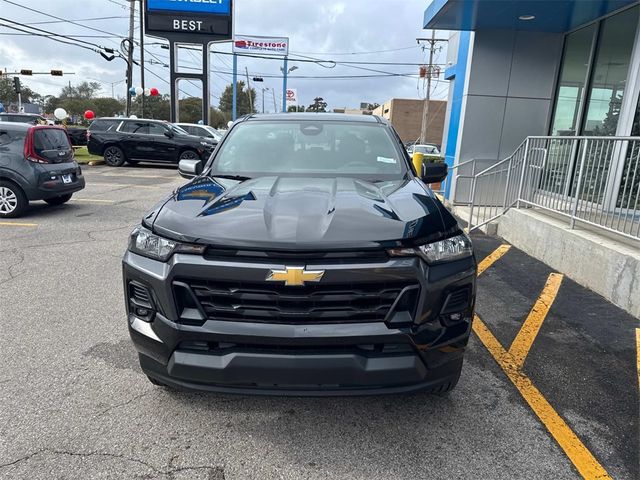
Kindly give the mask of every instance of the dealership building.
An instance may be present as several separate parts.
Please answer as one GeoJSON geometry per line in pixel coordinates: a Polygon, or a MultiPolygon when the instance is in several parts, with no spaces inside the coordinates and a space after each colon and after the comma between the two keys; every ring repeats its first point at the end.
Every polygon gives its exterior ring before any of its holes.
{"type": "MultiPolygon", "coordinates": [[[[471,228],[498,224],[499,234],[509,239],[508,227],[519,214],[518,228],[523,230],[524,214],[544,214],[566,228],[555,241],[561,243],[577,230],[585,230],[620,240],[638,253],[640,237],[640,2],[632,0],[433,0],[426,6],[423,28],[451,31],[445,75],[450,85],[442,144],[450,172],[444,193],[448,200],[467,209],[471,228]]],[[[530,251],[557,268],[574,268],[544,257],[544,252],[534,252],[531,236],[543,235],[538,249],[548,249],[549,232],[536,223],[536,228],[528,231],[530,251]]],[[[599,291],[608,298],[632,295],[640,298],[640,289],[626,292],[604,292],[599,291]]],[[[640,276],[640,259],[635,260],[632,276],[640,276]]],[[[638,305],[624,307],[638,315],[640,311],[640,299],[638,305]]],[[[588,284],[574,271],[577,280],[588,284]]],[[[616,263],[610,258],[602,265],[616,263]]]]}

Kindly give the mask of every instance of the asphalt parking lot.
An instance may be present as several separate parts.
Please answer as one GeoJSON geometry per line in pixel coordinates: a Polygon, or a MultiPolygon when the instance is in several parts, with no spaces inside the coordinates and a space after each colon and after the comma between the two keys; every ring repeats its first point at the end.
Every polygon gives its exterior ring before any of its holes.
{"type": "Polygon", "coordinates": [[[639,321],[568,279],[496,238],[476,236],[474,242],[481,265],[475,326],[460,383],[452,394],[340,398],[282,398],[183,393],[152,386],[141,372],[126,329],[120,263],[129,232],[149,207],[182,182],[175,169],[142,166],[134,168],[85,167],[87,188],[66,205],[55,208],[36,202],[24,218],[0,222],[0,330],[2,334],[0,389],[0,478],[48,479],[55,478],[287,479],[550,478],[640,478],[639,456],[638,337],[639,321]]]}

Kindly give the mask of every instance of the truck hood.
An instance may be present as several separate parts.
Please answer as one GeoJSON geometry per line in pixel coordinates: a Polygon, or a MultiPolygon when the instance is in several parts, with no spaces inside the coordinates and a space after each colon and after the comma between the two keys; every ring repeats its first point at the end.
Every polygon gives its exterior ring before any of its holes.
{"type": "Polygon", "coordinates": [[[455,219],[422,183],[414,179],[372,183],[352,178],[307,178],[280,176],[265,176],[244,181],[207,177],[199,177],[175,191],[173,195],[147,215],[145,223],[158,234],[181,241],[219,246],[282,250],[287,249],[322,249],[374,248],[412,245],[436,240],[459,230],[455,219]]]}

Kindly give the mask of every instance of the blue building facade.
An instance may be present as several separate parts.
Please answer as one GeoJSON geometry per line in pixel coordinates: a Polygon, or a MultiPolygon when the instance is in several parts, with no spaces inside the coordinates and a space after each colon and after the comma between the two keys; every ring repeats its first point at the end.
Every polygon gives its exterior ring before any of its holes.
{"type": "Polygon", "coordinates": [[[629,0],[433,0],[425,11],[423,28],[452,31],[445,75],[450,82],[447,119],[443,141],[447,164],[457,166],[458,181],[452,174],[446,185],[446,198],[463,203],[469,198],[470,181],[464,177],[508,157],[527,136],[540,135],[569,136],[640,136],[640,1],[629,0]]]}

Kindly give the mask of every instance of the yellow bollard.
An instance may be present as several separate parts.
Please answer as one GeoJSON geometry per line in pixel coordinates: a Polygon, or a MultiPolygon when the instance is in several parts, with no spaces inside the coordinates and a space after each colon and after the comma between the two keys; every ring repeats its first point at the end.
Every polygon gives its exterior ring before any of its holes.
{"type": "Polygon", "coordinates": [[[414,152],[412,157],[412,161],[417,176],[420,177],[422,176],[422,169],[424,157],[424,154],[418,152],[414,152]]]}

